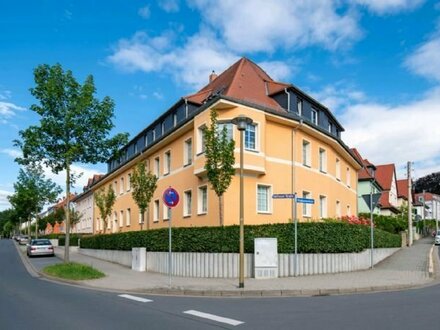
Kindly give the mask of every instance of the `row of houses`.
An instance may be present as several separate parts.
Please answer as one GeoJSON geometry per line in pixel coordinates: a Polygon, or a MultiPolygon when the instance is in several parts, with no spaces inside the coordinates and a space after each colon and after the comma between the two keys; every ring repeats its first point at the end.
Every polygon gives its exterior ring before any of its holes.
{"type": "Polygon", "coordinates": [[[183,97],[131,140],[122,148],[120,157],[108,160],[107,173],[90,178],[84,192],[74,197],[75,208],[81,215],[80,220],[73,228],[73,232],[84,233],[122,232],[167,227],[170,215],[162,199],[163,192],[169,187],[176,189],[180,196],[180,202],[172,211],[173,227],[219,226],[219,199],[210,186],[205,169],[205,145],[204,128],[210,125],[210,111],[215,110],[218,114],[219,126],[226,129],[230,138],[235,140],[236,173],[227,192],[223,195],[224,207],[224,225],[239,224],[239,180],[240,134],[232,119],[242,116],[250,118],[244,130],[243,152],[244,194],[245,198],[244,211],[246,224],[260,224],[292,221],[292,202],[287,199],[273,199],[271,195],[296,193],[298,196],[315,200],[315,204],[298,204],[297,216],[300,221],[311,221],[324,218],[338,218],[370,211],[360,196],[373,190],[381,193],[380,201],[374,212],[384,214],[397,214],[405,198],[405,180],[397,180],[394,164],[376,166],[364,159],[356,149],[350,149],[342,139],[343,127],[329,109],[293,84],[275,81],[256,64],[246,58],[242,58],[219,75],[211,74],[206,86],[197,92],[183,97]],[[158,177],[158,186],[142,223],[139,209],[131,195],[130,177],[134,167],[139,162],[145,162],[148,169],[158,177]],[[104,222],[94,202],[94,192],[111,184],[117,196],[110,219],[104,222]]]}

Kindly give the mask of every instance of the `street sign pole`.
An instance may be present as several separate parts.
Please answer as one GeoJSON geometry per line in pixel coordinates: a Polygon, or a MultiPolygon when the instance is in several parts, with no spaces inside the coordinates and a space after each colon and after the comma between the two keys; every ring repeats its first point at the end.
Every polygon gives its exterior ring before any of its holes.
{"type": "Polygon", "coordinates": [[[168,210],[169,220],[169,249],[168,260],[169,278],[169,287],[171,288],[172,269],[172,222],[172,212],[170,207],[168,207],[167,212],[168,210]]]}
{"type": "Polygon", "coordinates": [[[294,272],[294,276],[298,276],[298,264],[297,245],[297,202],[296,195],[295,193],[295,197],[292,202],[294,203],[294,261],[295,265],[294,272]]]}
{"type": "Polygon", "coordinates": [[[370,181],[370,228],[371,246],[370,255],[371,269],[373,269],[374,265],[374,237],[373,218],[373,191],[372,183],[370,181]]]}
{"type": "Polygon", "coordinates": [[[170,187],[164,191],[163,196],[163,200],[164,204],[168,207],[167,212],[168,212],[169,230],[169,241],[168,264],[169,282],[169,286],[171,289],[172,267],[172,213],[171,208],[172,208],[178,205],[179,201],[179,194],[174,188],[170,187]]]}

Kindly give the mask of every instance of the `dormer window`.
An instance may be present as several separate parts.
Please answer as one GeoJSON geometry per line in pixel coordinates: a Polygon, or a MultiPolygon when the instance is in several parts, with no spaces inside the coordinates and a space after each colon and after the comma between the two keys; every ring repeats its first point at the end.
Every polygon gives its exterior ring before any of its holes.
{"type": "Polygon", "coordinates": [[[299,116],[301,116],[302,115],[302,111],[303,103],[302,99],[298,98],[297,99],[297,111],[299,116]]]}
{"type": "Polygon", "coordinates": [[[316,110],[312,108],[311,111],[311,120],[313,124],[318,125],[318,114],[317,110],[316,110]]]}

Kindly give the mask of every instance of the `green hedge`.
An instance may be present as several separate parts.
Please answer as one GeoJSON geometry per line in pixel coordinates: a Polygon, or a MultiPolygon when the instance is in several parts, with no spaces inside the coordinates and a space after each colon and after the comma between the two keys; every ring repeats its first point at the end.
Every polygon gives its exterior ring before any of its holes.
{"type": "MultiPolygon", "coordinates": [[[[61,234],[59,233],[57,234],[50,234],[42,236],[41,237],[41,238],[54,239],[58,239],[58,242],[59,246],[64,246],[65,244],[65,234],[61,234]]],[[[81,239],[85,236],[82,234],[70,234],[70,246],[78,246],[78,239],[81,239]]]]}
{"type": "MultiPolygon", "coordinates": [[[[402,217],[401,215],[397,216],[391,216],[379,215],[373,214],[373,222],[376,228],[392,233],[397,234],[404,231],[408,228],[408,222],[407,217],[402,217]]],[[[370,213],[360,213],[359,216],[365,218],[369,220],[370,218],[370,213]]]]}
{"type": "MultiPolygon", "coordinates": [[[[366,226],[348,224],[340,223],[298,223],[298,251],[302,253],[334,253],[359,252],[370,247],[370,228],[366,226]]],[[[207,227],[173,228],[172,233],[172,247],[174,252],[210,252],[239,253],[239,226],[227,226],[225,227],[207,227]]],[[[129,250],[133,247],[146,247],[148,251],[168,251],[168,228],[153,230],[90,236],[81,238],[81,248],[117,250],[129,250]]],[[[292,253],[294,249],[294,224],[270,224],[264,225],[245,226],[245,253],[254,253],[254,238],[263,237],[276,237],[278,241],[278,253],[292,253]]],[[[375,228],[375,248],[401,247],[401,237],[375,228]]]]}

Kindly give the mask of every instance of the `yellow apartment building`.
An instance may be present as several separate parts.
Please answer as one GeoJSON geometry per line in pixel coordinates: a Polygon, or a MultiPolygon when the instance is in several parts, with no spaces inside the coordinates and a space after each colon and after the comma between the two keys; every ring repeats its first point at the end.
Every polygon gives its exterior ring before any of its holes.
{"type": "MultiPolygon", "coordinates": [[[[342,126],[327,108],[293,85],[274,81],[257,65],[248,59],[242,58],[218,76],[213,73],[209,78],[209,83],[197,93],[184,97],[136,136],[123,148],[121,158],[108,161],[108,173],[91,187],[93,191],[112,184],[117,195],[112,215],[107,224],[106,232],[120,232],[168,227],[169,215],[161,195],[170,186],[177,190],[180,196],[180,202],[172,211],[172,227],[219,226],[219,201],[206,178],[203,129],[210,124],[210,110],[215,109],[218,113],[219,126],[226,126],[229,135],[236,141],[235,154],[236,173],[228,190],[224,195],[224,225],[239,224],[239,189],[240,133],[230,120],[242,114],[252,119],[253,123],[248,125],[244,133],[244,212],[245,224],[262,224],[287,222],[292,220],[292,203],[290,199],[273,199],[271,195],[297,193],[298,197],[314,198],[315,204],[298,204],[297,215],[299,221],[310,221],[325,218],[357,214],[357,173],[361,165],[341,139],[342,126]],[[158,186],[145,217],[145,223],[141,224],[138,208],[131,196],[130,177],[133,167],[140,161],[145,161],[149,169],[159,177],[158,186]]],[[[104,224],[95,205],[94,218],[94,233],[104,232],[104,224]]]]}

